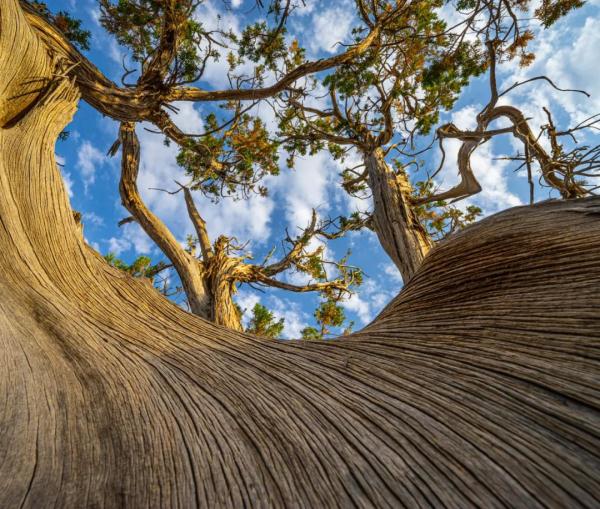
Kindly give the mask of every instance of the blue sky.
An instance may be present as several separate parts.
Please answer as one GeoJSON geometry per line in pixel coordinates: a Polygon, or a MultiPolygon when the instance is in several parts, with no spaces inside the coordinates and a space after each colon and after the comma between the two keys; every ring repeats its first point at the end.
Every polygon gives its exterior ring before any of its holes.
{"type": "MultiPolygon", "coordinates": [[[[341,168],[326,152],[299,160],[294,171],[283,168],[280,176],[269,180],[269,198],[253,197],[247,201],[225,200],[216,205],[199,195],[195,197],[198,208],[206,220],[212,239],[221,234],[236,236],[241,243],[248,242],[257,262],[274,246],[280,246],[286,227],[291,233],[307,225],[312,207],[323,217],[347,214],[358,207],[368,208],[369,204],[348,198],[338,185],[341,168]]],[[[118,228],[117,222],[128,215],[121,205],[118,193],[119,155],[111,159],[104,155],[117,136],[118,123],[98,114],[82,101],[72,123],[68,140],[57,144],[56,151],[74,209],[83,213],[84,233],[87,241],[102,254],[112,252],[127,261],[146,253],[156,260],[161,258],[160,252],[136,224],[118,228]]],[[[600,42],[600,0],[595,0],[538,35],[533,47],[538,56],[534,64],[525,70],[511,63],[500,68],[500,83],[509,85],[518,80],[546,73],[562,88],[586,89],[591,95],[590,100],[579,94],[557,92],[540,82],[519,88],[507,99],[522,108],[535,127],[545,123],[542,106],[550,106],[560,127],[566,127],[600,111],[600,82],[597,71],[600,42]]],[[[339,257],[352,248],[351,263],[363,268],[367,277],[356,295],[344,303],[348,317],[356,322],[356,329],[366,325],[401,288],[401,278],[371,232],[360,232],[328,245],[331,254],[339,257]]],[[[182,177],[183,172],[175,163],[176,147],[165,147],[162,136],[144,131],[143,125],[138,127],[142,153],[139,187],[147,204],[170,228],[181,242],[192,231],[181,195],[171,196],[151,188],[174,188],[173,180],[182,177]]],[[[514,152],[514,142],[508,139],[486,144],[476,152],[471,163],[483,187],[483,192],[465,202],[477,204],[488,214],[528,202],[528,185],[522,172],[514,173],[511,163],[494,158],[514,152]]],[[[352,2],[343,0],[322,2],[308,0],[306,9],[291,20],[290,29],[307,48],[310,57],[325,56],[336,51],[336,42],[350,40],[352,2]]],[[[98,24],[98,7],[94,0],[46,0],[52,12],[63,9],[84,21],[84,27],[92,31],[91,50],[85,54],[109,77],[118,83],[122,72],[121,63],[125,52],[98,24]]],[[[316,294],[294,294],[270,289],[260,292],[242,286],[237,299],[242,308],[250,309],[259,300],[286,320],[285,337],[298,337],[301,329],[312,322],[312,313],[319,300],[316,294]]],[[[460,129],[472,127],[476,114],[487,101],[487,88],[480,78],[467,87],[452,112],[445,114],[443,121],[452,120],[460,129]]],[[[216,11],[222,12],[221,26],[237,30],[247,22],[249,0],[233,0],[227,9],[220,0],[210,0],[202,6],[203,19],[211,19],[216,11]]],[[[200,131],[200,114],[207,105],[179,104],[180,111],[175,120],[185,131],[200,131]]],[[[455,157],[458,145],[447,145],[446,163],[437,183],[445,189],[456,181],[455,157]]],[[[208,88],[224,88],[227,84],[223,63],[209,67],[202,85],[208,88]]],[[[439,153],[433,151],[426,157],[432,169],[438,163],[439,153]]],[[[536,201],[551,197],[546,189],[536,189],[536,201]]],[[[261,113],[269,120],[267,107],[261,113]]],[[[291,274],[291,282],[299,276],[291,274]]]]}

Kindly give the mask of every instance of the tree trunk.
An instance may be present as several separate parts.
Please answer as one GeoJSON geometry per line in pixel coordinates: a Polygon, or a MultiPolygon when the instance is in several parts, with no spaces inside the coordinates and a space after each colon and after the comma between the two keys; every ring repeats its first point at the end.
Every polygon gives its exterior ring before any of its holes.
{"type": "Polygon", "coordinates": [[[138,191],[137,185],[140,157],[140,146],[135,130],[135,123],[121,123],[119,136],[122,148],[121,178],[119,188],[123,206],[129,211],[146,233],[169,259],[175,268],[180,278],[191,312],[206,319],[211,319],[211,308],[210,299],[206,292],[205,283],[200,265],[195,257],[186,252],[163,222],[147,208],[138,191]]]}
{"type": "Polygon", "coordinates": [[[375,231],[383,248],[398,268],[405,284],[409,281],[433,246],[433,241],[419,221],[411,207],[410,201],[412,193],[412,188],[407,176],[402,174],[397,174],[386,164],[381,148],[370,154],[365,154],[364,158],[368,174],[369,185],[372,192],[374,205],[373,216],[375,231]]]}
{"type": "Polygon", "coordinates": [[[234,302],[233,297],[236,291],[236,272],[242,271],[245,267],[238,258],[233,257],[229,257],[219,239],[215,244],[214,252],[203,263],[205,284],[211,297],[211,320],[218,325],[224,326],[235,331],[243,331],[240,312],[234,302]]]}
{"type": "Polygon", "coordinates": [[[0,507],[366,507],[597,507],[600,490],[599,388],[600,306],[600,200],[594,199],[550,203],[510,210],[469,227],[433,250],[400,295],[363,332],[332,342],[278,342],[229,331],[186,313],[143,284],[104,263],[80,238],[54,158],[54,142],[76,108],[77,86],[61,77],[44,95],[19,96],[24,80],[50,78],[57,64],[25,23],[16,0],[0,0],[0,70],[13,80],[0,80],[0,118],[0,129],[0,507]]]}
{"type": "Polygon", "coordinates": [[[213,320],[216,324],[221,325],[236,331],[243,331],[240,313],[232,298],[236,290],[234,282],[231,278],[227,277],[222,274],[219,274],[211,278],[210,284],[212,296],[212,306],[213,320]]]}

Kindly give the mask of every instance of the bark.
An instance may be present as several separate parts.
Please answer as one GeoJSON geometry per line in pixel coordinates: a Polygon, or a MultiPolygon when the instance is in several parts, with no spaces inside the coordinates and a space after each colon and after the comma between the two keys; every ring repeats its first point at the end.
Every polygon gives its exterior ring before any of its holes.
{"type": "Polygon", "coordinates": [[[243,260],[229,256],[226,249],[227,238],[218,239],[213,249],[208,233],[206,223],[198,211],[189,188],[182,186],[188,214],[196,232],[202,255],[202,261],[195,261],[201,269],[204,286],[207,292],[210,309],[210,319],[215,323],[237,331],[243,331],[240,314],[233,300],[233,296],[236,291],[236,272],[244,266],[243,260]]]}
{"type": "Polygon", "coordinates": [[[433,241],[419,221],[411,207],[412,188],[407,176],[402,174],[396,174],[386,163],[381,149],[377,149],[373,153],[365,154],[364,159],[367,170],[369,186],[373,197],[373,220],[375,231],[383,248],[398,268],[405,283],[409,281],[433,246],[433,241]]]}
{"type": "Polygon", "coordinates": [[[135,130],[135,123],[122,123],[119,136],[122,149],[121,179],[119,188],[123,206],[128,210],[148,235],[169,259],[175,268],[181,280],[191,311],[195,314],[207,319],[211,319],[211,302],[206,290],[202,270],[197,260],[183,249],[170,231],[159,218],[148,209],[141,198],[137,186],[137,180],[140,158],[140,150],[139,143],[135,130]]]}
{"type": "Polygon", "coordinates": [[[103,262],[80,238],[54,158],[54,141],[74,112],[78,96],[76,85],[62,78],[41,100],[14,100],[24,79],[50,77],[57,64],[28,28],[15,0],[0,0],[0,68],[5,75],[18,76],[15,69],[29,69],[30,75],[0,82],[0,104],[16,122],[0,124],[0,456],[0,507],[403,507],[597,507],[600,490],[599,386],[600,342],[600,201],[596,198],[518,208],[496,215],[464,230],[435,248],[400,294],[366,330],[335,342],[276,342],[226,330],[182,311],[151,289],[103,262]]]}
{"type": "MultiPolygon", "coordinates": [[[[342,65],[362,55],[379,43],[381,29],[398,17],[401,10],[400,6],[393,9],[379,19],[377,24],[370,27],[369,33],[364,35],[361,41],[342,52],[331,57],[302,63],[281,76],[271,85],[260,88],[239,88],[219,90],[206,90],[187,86],[165,87],[163,83],[154,83],[153,87],[147,88],[148,83],[141,83],[139,87],[119,87],[105,76],[94,64],[90,62],[74,48],[59,30],[47,21],[22,0],[20,3],[29,24],[35,31],[39,41],[51,47],[53,52],[72,62],[77,62],[77,66],[69,68],[78,81],[82,98],[95,109],[114,119],[125,122],[139,122],[145,120],[156,124],[169,136],[176,140],[185,135],[170,121],[166,111],[162,107],[166,104],[179,101],[213,102],[218,101],[242,101],[266,99],[280,93],[293,86],[295,82],[313,74],[342,65]]],[[[173,48],[165,48],[167,41],[161,41],[161,47],[151,65],[158,72],[150,72],[148,79],[156,79],[157,74],[164,77],[166,70],[163,65],[173,57],[173,48]]]]}
{"type": "Polygon", "coordinates": [[[237,271],[244,268],[244,264],[237,258],[231,257],[221,250],[217,249],[215,255],[211,258],[209,262],[204,264],[206,268],[205,276],[207,283],[207,287],[210,288],[211,300],[212,319],[216,324],[224,326],[237,331],[242,331],[241,317],[232,297],[236,292],[237,271]]]}

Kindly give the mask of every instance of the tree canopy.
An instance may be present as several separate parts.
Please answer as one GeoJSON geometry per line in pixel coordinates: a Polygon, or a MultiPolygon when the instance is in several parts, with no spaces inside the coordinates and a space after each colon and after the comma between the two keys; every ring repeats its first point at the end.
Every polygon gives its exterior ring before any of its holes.
{"type": "MultiPolygon", "coordinates": [[[[69,50],[81,62],[75,71],[87,101],[101,112],[122,123],[122,133],[131,131],[138,122],[149,121],[164,135],[166,144],[178,144],[177,164],[184,170],[187,180],[168,193],[183,191],[199,251],[191,244],[182,248],[163,223],[144,206],[136,184],[138,169],[122,167],[121,197],[133,220],[141,225],[167,258],[152,264],[142,257],[121,268],[141,277],[145,273],[131,269],[141,262],[147,263],[151,280],[160,271],[175,271],[156,280],[165,296],[184,292],[192,312],[240,328],[240,315],[231,299],[240,284],[261,284],[294,291],[324,290],[315,318],[323,336],[322,307],[330,303],[343,314],[338,301],[349,296],[351,287],[361,282],[357,268],[323,258],[326,242],[363,229],[373,230],[407,282],[436,242],[477,219],[482,213],[480,206],[451,204],[482,189],[469,165],[474,150],[496,136],[512,133],[525,149],[510,158],[526,165],[532,190],[532,165],[542,181],[565,197],[585,196],[595,187],[597,149],[577,142],[572,133],[595,127],[595,115],[572,129],[557,131],[550,112],[539,136],[533,132],[521,110],[514,106],[497,106],[498,100],[527,81],[498,92],[497,66],[513,60],[526,67],[535,59],[530,47],[535,32],[515,12],[528,12],[545,29],[581,3],[544,4],[533,12],[528,3],[504,1],[493,4],[474,2],[450,3],[426,1],[408,5],[401,2],[356,2],[352,20],[352,42],[328,58],[309,59],[303,43],[289,31],[290,20],[306,6],[292,2],[256,3],[257,15],[237,31],[222,28],[216,20],[197,17],[203,2],[119,1],[101,0],[99,23],[127,51],[120,87],[109,81],[72,46],[69,50]],[[306,273],[310,279],[301,286],[273,278],[269,267],[263,266],[261,275],[241,261],[250,255],[237,240],[216,235],[214,246],[191,193],[211,201],[267,196],[269,183],[286,167],[293,167],[297,157],[325,150],[342,162],[358,160],[358,165],[342,170],[340,186],[350,195],[373,203],[362,210],[320,222],[306,240],[320,239],[321,245],[295,257],[296,240],[286,233],[289,250],[274,266],[306,273]],[[440,115],[451,110],[466,85],[478,75],[489,81],[490,100],[477,117],[477,129],[463,132],[452,123],[440,124],[440,115]],[[463,143],[456,161],[462,181],[449,191],[439,192],[435,173],[427,168],[433,158],[421,159],[423,152],[442,149],[449,138],[463,143]],[[184,133],[171,118],[178,99],[209,104],[197,133],[184,133]],[[222,60],[230,89],[203,89],[207,68],[222,60]],[[228,320],[219,318],[214,303],[218,285],[226,285],[228,320]],[[221,248],[225,255],[218,268],[209,269],[208,258],[221,248]],[[486,126],[500,118],[509,119],[513,127],[491,130],[486,126]],[[268,107],[278,122],[266,121],[260,105],[268,107]],[[566,150],[559,139],[569,136],[577,143],[566,150]],[[327,263],[342,274],[330,278],[324,268],[327,263]],[[539,141],[541,133],[550,137],[550,147],[539,141]],[[229,272],[224,284],[213,274],[229,272]],[[230,269],[235,258],[241,270],[230,269]],[[131,100],[116,106],[127,95],[131,100]]],[[[44,4],[32,2],[32,10],[72,42],[85,49],[89,37],[76,19],[61,23],[44,4]]],[[[120,149],[134,155],[132,164],[139,164],[139,144],[134,134],[120,136],[108,152],[114,155],[120,149]]],[[[557,87],[547,76],[539,78],[557,87]]]]}

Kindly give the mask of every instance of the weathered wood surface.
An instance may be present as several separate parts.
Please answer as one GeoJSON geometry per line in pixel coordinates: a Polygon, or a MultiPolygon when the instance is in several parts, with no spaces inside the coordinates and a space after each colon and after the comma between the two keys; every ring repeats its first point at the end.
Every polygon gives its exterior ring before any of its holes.
{"type": "Polygon", "coordinates": [[[434,242],[420,222],[410,203],[413,193],[407,174],[394,172],[386,162],[382,150],[378,149],[363,158],[368,175],[369,187],[372,193],[373,209],[372,213],[374,229],[381,245],[398,269],[405,283],[409,281],[423,261],[428,252],[433,248],[434,242]]]}
{"type": "Polygon", "coordinates": [[[146,286],[109,267],[85,245],[73,218],[53,156],[55,138],[74,112],[78,86],[60,78],[43,93],[16,97],[24,79],[48,78],[60,65],[29,28],[15,0],[0,0],[0,70],[15,79],[0,79],[0,307],[0,507],[354,507],[598,507],[600,488],[600,353],[600,201],[596,199],[550,203],[510,210],[480,222],[433,250],[410,283],[369,328],[344,340],[324,343],[274,342],[224,330],[180,310],[146,286]]]}

